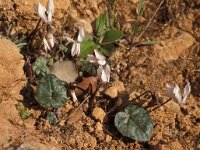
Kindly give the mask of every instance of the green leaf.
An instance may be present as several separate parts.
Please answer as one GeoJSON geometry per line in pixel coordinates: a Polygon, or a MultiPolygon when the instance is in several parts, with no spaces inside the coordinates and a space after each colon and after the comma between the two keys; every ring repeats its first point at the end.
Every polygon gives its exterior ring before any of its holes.
{"type": "Polygon", "coordinates": [[[139,0],[138,13],[139,16],[142,16],[143,12],[144,8],[143,10],[143,0],[139,0]]]}
{"type": "Polygon", "coordinates": [[[102,48],[101,46],[103,54],[109,57],[110,55],[111,57],[111,55],[116,49],[114,45],[115,44],[110,44],[106,45],[102,45],[102,48]]]}
{"type": "Polygon", "coordinates": [[[21,119],[23,120],[28,119],[31,115],[31,114],[28,109],[29,108],[26,108],[23,104],[18,102],[19,103],[15,104],[15,106],[19,113],[21,119]]]}
{"type": "Polygon", "coordinates": [[[100,46],[95,43],[93,42],[95,41],[85,41],[81,43],[81,48],[80,55],[78,55],[82,58],[86,58],[88,54],[94,53],[93,52],[93,50],[99,48],[100,46]]]}
{"type": "Polygon", "coordinates": [[[106,15],[104,12],[103,15],[102,13],[96,21],[95,32],[95,33],[99,38],[102,34],[103,35],[104,32],[106,28],[106,15]]]}
{"type": "Polygon", "coordinates": [[[138,31],[138,22],[134,22],[132,25],[131,33],[132,35],[136,35],[136,34],[138,31]]]}
{"type": "Polygon", "coordinates": [[[47,62],[46,58],[45,58],[41,56],[39,57],[38,57],[33,65],[33,70],[36,75],[36,76],[41,77],[42,77],[49,73],[49,68],[47,66],[47,62]]]}
{"type": "Polygon", "coordinates": [[[52,112],[48,112],[47,115],[47,119],[51,124],[56,125],[58,122],[56,115],[52,112]]]}
{"type": "Polygon", "coordinates": [[[66,89],[65,88],[61,81],[55,76],[51,74],[49,74],[47,75],[39,81],[35,95],[35,98],[39,104],[40,105],[46,109],[51,108],[58,108],[62,106],[66,103],[67,99],[66,89]]]}
{"type": "Polygon", "coordinates": [[[113,29],[106,31],[103,39],[101,44],[103,45],[112,43],[116,41],[117,40],[121,39],[123,37],[123,33],[119,30],[113,29]]]}
{"type": "Polygon", "coordinates": [[[151,138],[152,134],[153,126],[153,122],[148,112],[148,111],[141,107],[134,105],[130,105],[123,110],[125,111],[119,112],[117,113],[114,121],[115,125],[119,131],[122,135],[128,137],[137,141],[143,142],[147,141],[151,138]]]}

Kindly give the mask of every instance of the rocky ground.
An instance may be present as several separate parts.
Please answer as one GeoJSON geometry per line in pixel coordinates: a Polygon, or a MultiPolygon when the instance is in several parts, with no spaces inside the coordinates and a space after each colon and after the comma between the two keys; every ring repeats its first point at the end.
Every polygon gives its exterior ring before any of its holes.
{"type": "MultiPolygon", "coordinates": [[[[115,15],[118,19],[118,27],[124,31],[125,35],[124,39],[120,41],[120,45],[117,50],[109,59],[112,65],[111,82],[99,91],[93,99],[92,105],[88,102],[83,105],[82,110],[77,111],[75,115],[67,120],[61,121],[59,125],[53,126],[46,120],[41,117],[43,112],[37,105],[28,108],[32,116],[25,120],[20,119],[19,113],[15,106],[19,103],[32,102],[20,95],[23,87],[27,81],[23,68],[25,62],[24,57],[19,51],[15,44],[1,37],[0,42],[0,131],[0,148],[21,150],[24,149],[90,149],[137,149],[168,150],[173,149],[182,150],[186,150],[194,149],[200,130],[200,73],[199,69],[200,65],[200,0],[195,0],[191,1],[187,0],[182,1],[178,0],[165,0],[147,30],[140,38],[136,38],[145,28],[158,6],[160,2],[159,0],[145,2],[145,9],[143,17],[139,18],[139,34],[135,36],[130,35],[131,25],[136,18],[138,2],[133,0],[115,0],[115,5],[114,9],[115,15]],[[192,90],[185,104],[180,105],[173,101],[168,102],[164,105],[163,110],[159,109],[149,112],[154,122],[154,127],[152,139],[145,143],[137,142],[124,137],[115,129],[113,122],[108,113],[120,100],[125,101],[130,101],[139,95],[147,91],[150,91],[158,96],[161,102],[165,102],[168,98],[166,94],[166,83],[178,83],[182,88],[187,80],[191,83],[192,90]],[[159,44],[142,45],[132,46],[131,43],[148,40],[159,41],[159,44]]],[[[55,35],[61,35],[64,31],[73,35],[78,25],[82,25],[88,33],[92,33],[92,23],[100,14],[108,9],[108,2],[101,0],[83,0],[79,1],[73,0],[55,0],[55,6],[54,25],[55,35]]],[[[12,34],[21,29],[24,34],[28,34],[33,30],[37,23],[38,17],[32,8],[33,2],[40,2],[31,0],[0,0],[0,31],[10,24],[14,26],[12,34]]],[[[68,114],[80,104],[69,101],[62,109],[62,113],[68,114]]],[[[155,104],[156,101],[146,96],[135,101],[139,104],[146,106],[151,103],[155,104]]],[[[41,3],[45,5],[48,0],[40,0],[41,3]]]]}

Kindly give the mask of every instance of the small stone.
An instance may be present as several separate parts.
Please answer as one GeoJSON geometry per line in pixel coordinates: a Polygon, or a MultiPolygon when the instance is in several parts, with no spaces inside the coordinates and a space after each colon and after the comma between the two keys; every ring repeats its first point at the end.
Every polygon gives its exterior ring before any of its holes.
{"type": "Polygon", "coordinates": [[[112,87],[110,87],[106,90],[104,94],[108,96],[113,99],[119,96],[118,95],[118,94],[123,91],[125,91],[125,88],[123,82],[119,81],[114,81],[111,86],[112,87]]]}
{"type": "Polygon", "coordinates": [[[35,128],[34,123],[35,125],[35,120],[33,119],[28,119],[24,121],[24,124],[25,128],[30,129],[34,129],[35,128]]]}
{"type": "Polygon", "coordinates": [[[98,121],[95,127],[96,131],[98,132],[103,131],[103,125],[99,122],[98,121]]]}
{"type": "Polygon", "coordinates": [[[97,141],[95,137],[89,136],[88,139],[88,144],[92,149],[96,147],[97,143],[97,141]]]}
{"type": "Polygon", "coordinates": [[[102,108],[94,108],[94,110],[92,112],[92,117],[96,120],[100,121],[101,123],[106,122],[108,118],[107,117],[106,113],[105,112],[102,108]]]}
{"type": "Polygon", "coordinates": [[[110,135],[106,135],[106,140],[105,138],[106,142],[111,142],[112,141],[112,137],[110,135]]]}

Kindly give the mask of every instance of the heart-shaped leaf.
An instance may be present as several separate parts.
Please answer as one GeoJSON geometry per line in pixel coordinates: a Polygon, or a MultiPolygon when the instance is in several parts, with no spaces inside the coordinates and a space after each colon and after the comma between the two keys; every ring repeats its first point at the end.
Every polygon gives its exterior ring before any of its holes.
{"type": "Polygon", "coordinates": [[[56,115],[52,112],[48,112],[47,114],[47,118],[50,123],[54,125],[56,125],[58,122],[56,115]]]}
{"type": "Polygon", "coordinates": [[[112,43],[116,41],[117,40],[121,39],[123,37],[123,33],[119,30],[113,29],[106,31],[103,39],[101,44],[103,45],[112,43]]]}
{"type": "Polygon", "coordinates": [[[93,41],[90,40],[88,41],[81,42],[81,48],[80,55],[78,55],[82,58],[86,58],[88,54],[89,54],[93,53],[94,49],[96,49],[100,47],[99,45],[98,45],[93,41]]]}
{"type": "Polygon", "coordinates": [[[38,57],[33,65],[33,70],[36,75],[36,76],[41,77],[42,77],[49,73],[49,68],[47,66],[47,62],[45,57],[39,56],[41,57],[38,57]]]}
{"type": "Polygon", "coordinates": [[[51,74],[48,74],[40,80],[35,94],[35,98],[39,104],[40,105],[45,108],[47,109],[50,108],[58,108],[62,106],[66,103],[67,99],[66,89],[65,88],[62,82],[55,76],[51,74]]]}
{"type": "Polygon", "coordinates": [[[125,108],[123,112],[118,112],[115,117],[114,123],[117,128],[122,135],[138,141],[143,142],[147,141],[151,138],[152,134],[153,126],[153,122],[148,112],[148,111],[141,107],[134,105],[129,105],[129,106],[125,108]]]}

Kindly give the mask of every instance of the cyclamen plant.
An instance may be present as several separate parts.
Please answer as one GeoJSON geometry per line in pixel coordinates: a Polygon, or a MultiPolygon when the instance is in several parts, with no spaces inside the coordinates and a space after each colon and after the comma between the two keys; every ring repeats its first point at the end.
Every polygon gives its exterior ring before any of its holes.
{"type": "MultiPolygon", "coordinates": [[[[48,0],[48,7],[47,9],[41,4],[40,3],[36,4],[33,5],[35,10],[41,18],[46,24],[48,27],[49,25],[51,29],[52,18],[54,11],[54,5],[53,0],[48,0]]],[[[54,37],[52,33],[52,32],[47,30],[47,36],[46,38],[44,34],[43,39],[43,43],[45,51],[50,50],[54,47],[54,37]]]]}

